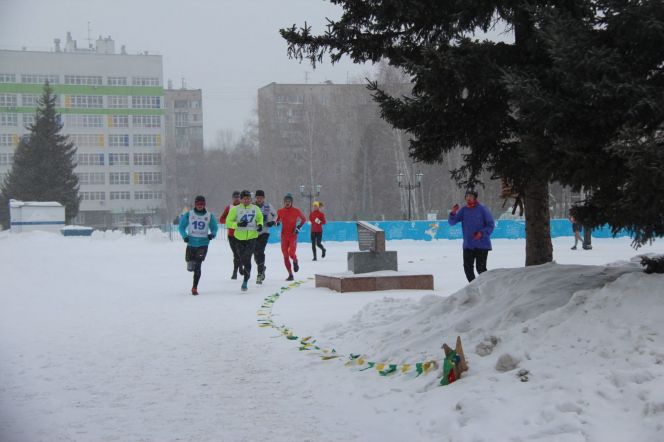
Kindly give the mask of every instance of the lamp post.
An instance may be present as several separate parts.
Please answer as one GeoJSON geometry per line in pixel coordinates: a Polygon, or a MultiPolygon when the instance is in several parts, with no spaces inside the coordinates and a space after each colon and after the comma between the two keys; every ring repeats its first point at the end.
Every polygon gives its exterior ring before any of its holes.
{"type": "Polygon", "coordinates": [[[416,177],[416,182],[414,183],[409,182],[404,182],[404,174],[400,172],[397,175],[397,183],[399,188],[405,188],[408,192],[408,220],[411,220],[411,191],[416,188],[420,187],[423,177],[423,173],[419,172],[415,175],[416,177]]]}
{"type": "Polygon", "coordinates": [[[320,185],[314,185],[311,192],[306,192],[305,189],[305,185],[300,185],[299,188],[301,196],[310,198],[309,199],[309,210],[311,210],[312,204],[312,199],[319,196],[322,186],[320,185]]]}

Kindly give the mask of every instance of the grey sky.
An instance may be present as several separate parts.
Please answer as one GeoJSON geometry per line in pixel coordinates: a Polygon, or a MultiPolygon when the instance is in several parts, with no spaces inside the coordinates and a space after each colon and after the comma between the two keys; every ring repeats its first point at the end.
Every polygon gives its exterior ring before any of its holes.
{"type": "Polygon", "coordinates": [[[29,50],[52,50],[54,37],[65,41],[66,32],[70,30],[79,47],[87,47],[89,21],[93,43],[99,35],[113,37],[117,51],[124,44],[129,54],[145,50],[163,55],[165,87],[167,79],[172,79],[175,88],[180,88],[183,76],[188,88],[201,88],[203,93],[205,143],[212,143],[218,130],[231,130],[238,136],[255,108],[257,89],[272,82],[285,83],[317,83],[327,80],[343,84],[349,79],[361,79],[371,70],[371,66],[357,66],[346,60],[334,66],[327,60],[314,71],[309,64],[287,59],[286,46],[277,29],[307,22],[318,32],[324,31],[325,17],[336,18],[341,15],[341,9],[323,0],[38,0],[0,0],[0,48],[20,50],[24,45],[29,50]]]}

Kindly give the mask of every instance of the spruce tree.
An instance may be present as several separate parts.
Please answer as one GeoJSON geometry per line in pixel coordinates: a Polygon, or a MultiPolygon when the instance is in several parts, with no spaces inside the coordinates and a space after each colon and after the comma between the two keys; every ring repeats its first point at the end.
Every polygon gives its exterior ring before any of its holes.
{"type": "Polygon", "coordinates": [[[80,199],[78,193],[78,178],[74,173],[74,157],[76,149],[67,136],[61,134],[62,124],[55,108],[56,97],[47,81],[44,86],[42,95],[39,100],[34,123],[27,127],[31,132],[21,138],[15,152],[13,165],[1,188],[2,226],[9,227],[8,201],[12,199],[24,201],[57,201],[65,207],[65,217],[67,223],[78,214],[80,199]]]}
{"type": "MultiPolygon", "coordinates": [[[[646,112],[662,105],[658,94],[647,96],[661,82],[662,48],[658,35],[664,27],[661,18],[661,0],[630,2],[622,0],[536,0],[525,2],[494,0],[483,2],[420,0],[378,0],[374,1],[330,0],[344,9],[341,19],[329,22],[327,32],[315,36],[307,25],[280,30],[288,45],[288,56],[317,65],[328,53],[333,63],[346,55],[356,62],[388,60],[391,65],[404,69],[413,78],[412,96],[390,96],[377,83],[369,84],[387,122],[411,134],[411,157],[430,163],[442,162],[445,153],[462,146],[468,149],[464,165],[452,173],[461,185],[474,185],[483,170],[503,179],[524,198],[526,210],[526,266],[552,261],[549,220],[548,184],[555,181],[593,191],[579,217],[594,225],[609,221],[631,227],[640,240],[653,236],[647,231],[659,208],[634,223],[626,221],[638,210],[628,198],[607,213],[608,194],[620,189],[619,197],[639,178],[636,151],[620,137],[636,142],[656,141],[652,129],[663,121],[657,112],[646,112]],[[474,39],[476,31],[487,31],[496,26],[503,26],[513,32],[514,43],[474,39]],[[640,89],[637,99],[623,100],[631,91],[638,90],[638,81],[649,81],[650,90],[640,89]],[[616,76],[614,71],[629,66],[629,88],[623,89],[625,77],[616,76]],[[603,60],[602,68],[587,76],[592,69],[592,58],[603,60]],[[619,67],[611,71],[611,58],[619,57],[619,67]],[[581,28],[585,32],[575,41],[573,28],[581,28]],[[651,138],[638,137],[645,125],[651,138]],[[575,46],[578,51],[565,53],[565,46],[575,46]]],[[[642,152],[657,154],[660,150],[643,146],[642,152]]],[[[654,176],[641,182],[653,182],[654,176]]]]}

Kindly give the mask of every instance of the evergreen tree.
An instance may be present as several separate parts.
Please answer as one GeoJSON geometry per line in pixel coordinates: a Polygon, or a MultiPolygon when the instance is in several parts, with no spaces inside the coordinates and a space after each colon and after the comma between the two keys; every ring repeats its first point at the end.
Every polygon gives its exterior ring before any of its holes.
{"type": "Polygon", "coordinates": [[[624,229],[631,231],[636,247],[664,234],[664,138],[661,134],[664,120],[664,10],[660,1],[646,1],[636,2],[603,0],[592,2],[597,11],[593,17],[583,20],[556,10],[542,11],[538,27],[543,45],[552,63],[546,77],[537,79],[515,76],[509,81],[523,121],[546,132],[555,149],[558,166],[552,175],[560,182],[588,192],[588,198],[572,212],[582,224],[592,227],[608,223],[614,232],[624,229]]]}
{"type": "Polygon", "coordinates": [[[62,125],[60,121],[60,115],[56,113],[55,105],[56,97],[48,83],[44,85],[43,93],[38,101],[35,122],[27,127],[31,132],[21,139],[15,151],[13,166],[1,187],[0,205],[3,210],[2,226],[8,226],[8,200],[13,199],[27,201],[56,201],[65,206],[66,223],[78,214],[80,199],[78,193],[78,178],[74,173],[74,157],[76,149],[66,136],[61,134],[62,125]]]}
{"type": "MultiPolygon", "coordinates": [[[[548,184],[554,181],[591,189],[597,203],[604,187],[619,169],[623,186],[634,175],[625,172],[625,160],[607,154],[618,137],[617,128],[629,112],[620,96],[612,98],[613,89],[602,87],[607,71],[589,79],[576,78],[587,94],[600,90],[600,97],[581,119],[561,96],[561,85],[577,74],[578,65],[598,54],[605,39],[625,39],[622,47],[635,56],[622,59],[624,63],[639,63],[640,73],[649,62],[640,57],[641,48],[632,40],[643,28],[631,12],[618,17],[612,15],[615,8],[656,8],[655,1],[631,2],[624,0],[535,0],[527,2],[508,0],[441,2],[434,0],[378,0],[369,2],[330,0],[345,9],[339,21],[330,21],[327,33],[313,36],[310,27],[282,29],[281,34],[287,40],[289,56],[316,64],[328,53],[333,63],[345,55],[357,62],[388,60],[391,65],[404,69],[413,78],[413,95],[406,97],[389,96],[375,83],[370,84],[385,119],[395,127],[406,130],[412,135],[410,152],[415,159],[431,163],[443,161],[445,154],[460,146],[469,148],[464,164],[452,173],[461,185],[476,185],[483,170],[503,179],[524,198],[526,210],[526,266],[552,261],[549,221],[548,184]],[[590,32],[602,17],[615,20],[616,29],[593,40],[576,41],[579,50],[572,55],[559,52],[572,36],[563,34],[575,26],[590,32]],[[470,38],[478,29],[485,32],[496,25],[503,25],[514,33],[514,43],[495,42],[470,38]],[[616,105],[595,117],[614,117],[610,121],[592,122],[593,110],[606,105],[616,105]],[[565,124],[572,124],[575,135],[581,133],[586,143],[580,143],[565,133],[565,124]],[[583,133],[583,125],[593,123],[593,133],[583,133]]],[[[648,20],[651,35],[662,29],[660,20],[648,20]]],[[[568,99],[578,98],[568,81],[568,99]]],[[[588,202],[588,211],[596,215],[600,210],[588,202]]],[[[650,68],[661,71],[661,64],[650,68]]],[[[615,86],[619,89],[620,80],[616,78],[615,86]]],[[[632,120],[641,121],[637,113],[632,120]]]]}

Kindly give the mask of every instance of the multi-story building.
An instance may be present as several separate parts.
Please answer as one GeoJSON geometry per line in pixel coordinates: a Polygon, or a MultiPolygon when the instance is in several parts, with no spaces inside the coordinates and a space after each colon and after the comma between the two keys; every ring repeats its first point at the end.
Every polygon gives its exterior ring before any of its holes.
{"type": "Polygon", "coordinates": [[[163,156],[165,136],[162,56],[145,53],[134,55],[127,54],[123,46],[117,54],[114,41],[110,37],[97,39],[95,47],[79,49],[68,32],[65,47],[61,49],[59,39],[55,39],[55,48],[52,52],[0,50],[0,175],[4,176],[11,168],[15,149],[19,138],[28,132],[25,126],[33,122],[37,101],[43,90],[44,83],[48,81],[57,96],[57,111],[62,115],[63,133],[68,135],[77,148],[75,171],[79,178],[81,201],[78,223],[95,226],[116,226],[128,222],[160,223],[164,197],[163,156]]]}
{"type": "MultiPolygon", "coordinates": [[[[370,93],[364,84],[327,84],[282,84],[272,83],[258,90],[258,117],[260,158],[270,167],[265,173],[279,196],[290,191],[295,197],[312,194],[319,196],[336,219],[356,219],[360,217],[393,216],[390,211],[397,211],[398,188],[393,184],[405,147],[387,124],[381,120],[378,107],[372,100],[370,93]]],[[[295,202],[306,212],[310,211],[308,198],[295,202]]]]}
{"type": "Polygon", "coordinates": [[[194,194],[198,191],[196,184],[197,180],[196,165],[202,161],[204,141],[203,132],[202,89],[186,89],[183,84],[181,89],[174,89],[169,79],[168,88],[164,90],[166,143],[165,150],[165,176],[166,188],[165,205],[169,213],[176,213],[186,206],[191,204],[194,194]]]}

